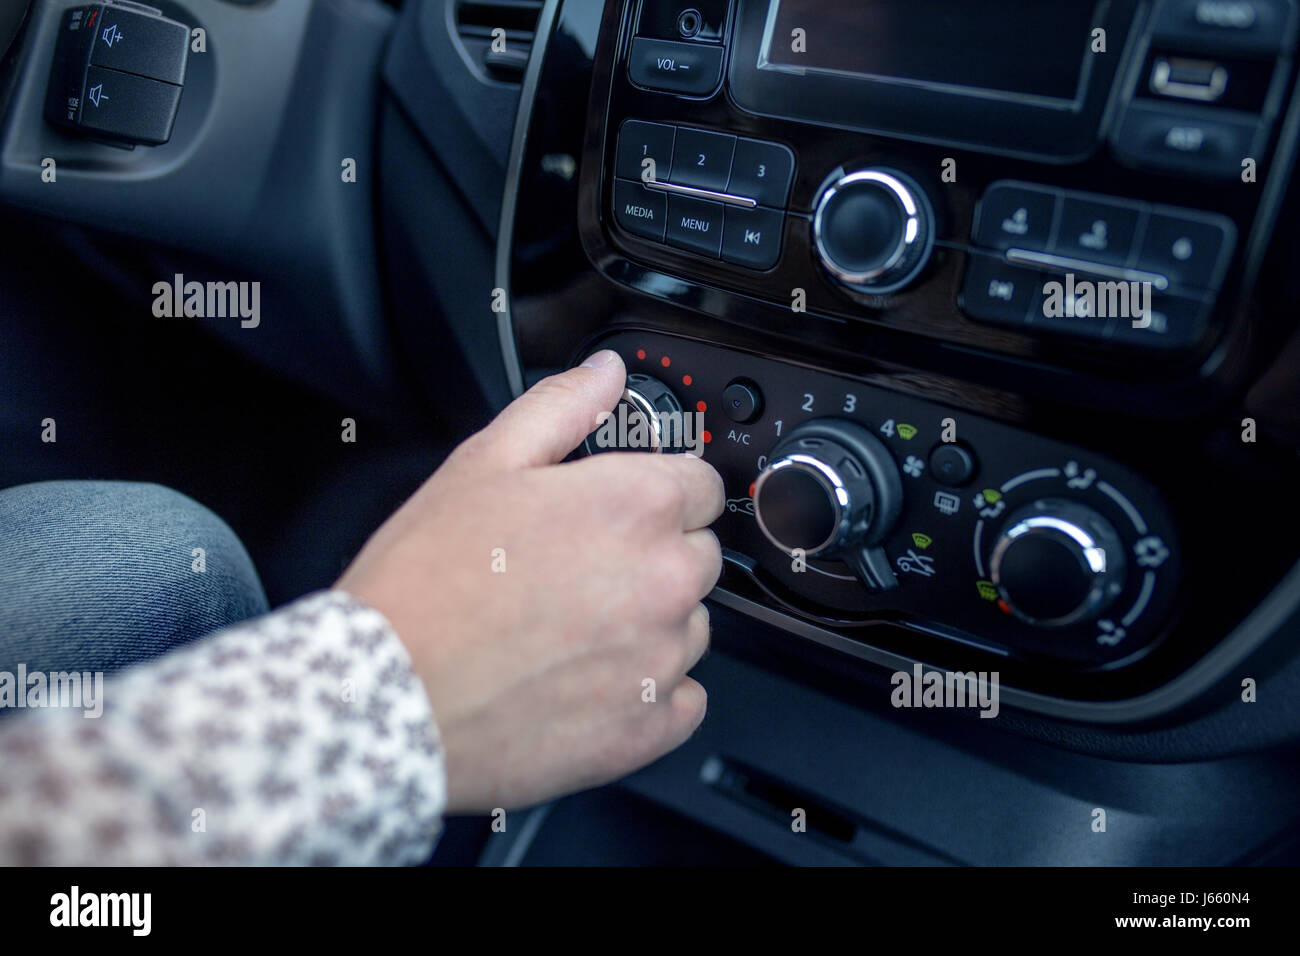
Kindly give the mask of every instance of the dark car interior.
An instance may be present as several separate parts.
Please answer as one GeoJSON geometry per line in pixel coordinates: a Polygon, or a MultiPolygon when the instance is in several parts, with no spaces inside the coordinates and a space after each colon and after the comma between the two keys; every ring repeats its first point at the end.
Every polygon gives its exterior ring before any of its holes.
{"type": "Polygon", "coordinates": [[[0,0],[0,488],[55,478],[123,478],[172,486],[219,513],[247,544],[273,607],[332,584],[372,531],[466,438],[533,382],[611,347],[626,361],[630,414],[699,415],[698,447],[725,479],[724,574],[711,597],[712,649],[692,674],[709,690],[709,716],[685,746],[626,779],[528,810],[501,835],[488,817],[450,819],[433,865],[1268,865],[1300,863],[1300,195],[1292,188],[1300,129],[1296,0],[144,0],[0,0]],[[926,675],[992,675],[992,701],[930,700],[926,675]]]}

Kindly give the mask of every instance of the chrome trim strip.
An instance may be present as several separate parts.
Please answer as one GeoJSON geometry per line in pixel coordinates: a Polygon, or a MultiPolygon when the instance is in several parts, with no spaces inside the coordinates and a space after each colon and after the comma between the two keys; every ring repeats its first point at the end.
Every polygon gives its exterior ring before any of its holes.
{"type": "Polygon", "coordinates": [[[752,198],[695,187],[686,186],[654,180],[642,182],[645,187],[656,190],[701,199],[715,201],[744,208],[754,208],[759,204],[752,198]]]}
{"type": "Polygon", "coordinates": [[[1016,264],[1045,267],[1055,270],[1077,271],[1128,282],[1149,282],[1156,291],[1168,290],[1170,283],[1166,276],[1141,270],[1113,266],[1075,258],[1016,248],[1012,248],[1005,251],[1006,260],[1016,264]]]}

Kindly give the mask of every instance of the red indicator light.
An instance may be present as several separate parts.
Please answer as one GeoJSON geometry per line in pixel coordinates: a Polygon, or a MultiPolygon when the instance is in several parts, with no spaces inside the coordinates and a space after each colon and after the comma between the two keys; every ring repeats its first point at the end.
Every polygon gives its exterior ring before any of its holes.
{"type": "Polygon", "coordinates": [[[711,443],[712,439],[711,433],[706,430],[702,432],[702,439],[705,444],[711,443]]]}
{"type": "Polygon", "coordinates": [[[644,360],[646,357],[646,352],[643,348],[636,351],[636,358],[639,360],[644,360]]]}
{"type": "Polygon", "coordinates": [[[689,374],[682,377],[682,381],[683,385],[688,386],[692,385],[694,379],[689,374]]]}
{"type": "Polygon", "coordinates": [[[997,603],[997,605],[1002,612],[1006,614],[1011,614],[1011,610],[1005,601],[1000,599],[997,603]]]}
{"type": "Polygon", "coordinates": [[[749,496],[751,499],[754,497],[756,489],[756,483],[751,483],[748,490],[749,492],[749,496]]]}
{"type": "Polygon", "coordinates": [[[707,409],[707,404],[704,400],[699,400],[696,405],[696,410],[701,413],[705,412],[707,409]]]}
{"type": "Polygon", "coordinates": [[[666,368],[671,365],[671,359],[667,356],[663,356],[660,361],[662,366],[666,368]]]}

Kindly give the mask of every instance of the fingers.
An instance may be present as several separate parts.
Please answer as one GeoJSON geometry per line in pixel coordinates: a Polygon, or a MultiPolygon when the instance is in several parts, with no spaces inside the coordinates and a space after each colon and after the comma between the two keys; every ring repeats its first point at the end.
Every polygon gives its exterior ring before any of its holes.
{"type": "Polygon", "coordinates": [[[686,741],[702,722],[707,710],[707,694],[704,688],[692,678],[686,677],[673,691],[670,698],[672,717],[665,753],[674,749],[686,741]]]}
{"type": "Polygon", "coordinates": [[[708,527],[720,516],[725,506],[724,484],[716,469],[702,459],[683,454],[655,455],[630,454],[615,456],[619,461],[618,467],[626,467],[652,475],[652,480],[668,481],[676,486],[679,496],[670,498],[682,529],[688,531],[708,527]]]}
{"type": "Polygon", "coordinates": [[[692,612],[687,621],[686,632],[687,660],[683,673],[689,673],[702,658],[707,651],[710,643],[711,630],[709,612],[704,604],[698,604],[692,612]]]}
{"type": "Polygon", "coordinates": [[[685,533],[684,539],[692,557],[691,566],[697,573],[695,593],[691,596],[697,600],[701,599],[712,591],[722,573],[722,560],[720,543],[715,534],[706,528],[685,533]]]}
{"type": "Polygon", "coordinates": [[[685,455],[673,455],[662,458],[663,464],[668,467],[682,484],[685,495],[683,511],[683,528],[688,531],[708,527],[721,515],[725,505],[724,485],[721,477],[713,466],[699,458],[685,455]]]}
{"type": "Polygon", "coordinates": [[[612,350],[603,350],[589,357],[582,365],[540,381],[504,409],[493,422],[477,436],[478,450],[502,466],[519,468],[552,464],[560,461],[577,447],[598,425],[599,416],[614,409],[626,385],[626,371],[621,358],[612,350]]]}

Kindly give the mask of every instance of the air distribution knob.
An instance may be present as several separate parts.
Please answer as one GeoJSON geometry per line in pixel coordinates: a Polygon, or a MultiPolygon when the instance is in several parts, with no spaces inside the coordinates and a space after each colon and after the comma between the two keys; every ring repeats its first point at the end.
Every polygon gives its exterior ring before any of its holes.
{"type": "Polygon", "coordinates": [[[797,426],[771,450],[768,464],[756,481],[754,499],[757,524],[769,541],[788,555],[845,561],[868,589],[878,591],[897,586],[897,579],[880,544],[896,523],[902,506],[901,479],[892,455],[868,429],[854,422],[830,418],[813,420],[797,426]]]}
{"type": "Polygon", "coordinates": [[[609,418],[601,423],[584,441],[588,454],[616,451],[680,452],[688,449],[701,437],[693,433],[693,422],[684,415],[681,403],[666,384],[648,375],[635,373],[628,376],[624,393],[609,418]]]}
{"type": "Polygon", "coordinates": [[[933,210],[923,189],[905,173],[885,168],[870,168],[844,174],[823,188],[816,203],[813,224],[814,245],[822,266],[839,283],[862,294],[884,294],[898,290],[912,281],[923,268],[933,247],[935,227],[933,210]]]}
{"type": "Polygon", "coordinates": [[[1019,618],[1031,624],[1052,627],[1066,626],[1098,617],[1123,590],[1126,568],[1123,541],[1110,523],[1091,508],[1067,499],[1041,499],[1010,514],[994,544],[990,564],[991,578],[1008,608],[1019,618]]]}

